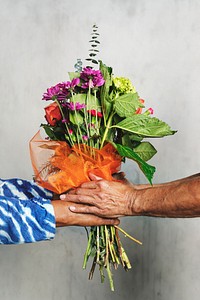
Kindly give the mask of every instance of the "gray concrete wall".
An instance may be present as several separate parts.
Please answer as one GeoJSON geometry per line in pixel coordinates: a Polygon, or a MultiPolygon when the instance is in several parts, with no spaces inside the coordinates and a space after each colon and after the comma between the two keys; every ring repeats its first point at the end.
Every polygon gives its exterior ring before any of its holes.
{"type": "MultiPolygon", "coordinates": [[[[113,67],[115,75],[131,77],[142,98],[146,99],[147,106],[153,107],[157,116],[169,123],[178,132],[175,136],[153,141],[159,154],[150,162],[158,167],[154,182],[164,182],[199,172],[200,168],[200,20],[200,2],[196,0],[103,0],[99,1],[81,0],[0,0],[0,60],[1,64],[0,97],[1,110],[0,125],[0,156],[1,178],[19,177],[31,179],[32,175],[28,149],[28,141],[38,129],[43,119],[43,111],[44,103],[39,99],[48,86],[67,79],[67,72],[71,70],[77,58],[86,58],[88,51],[88,42],[93,22],[98,24],[101,37],[101,57],[105,63],[113,67]]],[[[127,273],[120,269],[115,274],[116,292],[111,294],[108,284],[100,284],[98,271],[92,282],[87,279],[87,271],[82,270],[82,260],[86,244],[86,235],[83,228],[67,228],[58,230],[55,240],[51,242],[42,242],[37,244],[16,246],[0,246],[0,300],[34,300],[38,299],[51,300],[77,299],[98,300],[102,299],[169,300],[198,300],[200,292],[200,259],[199,255],[200,241],[200,219],[161,219],[141,217],[122,219],[122,227],[144,242],[142,247],[124,239],[124,243],[133,265],[133,269],[127,273]]],[[[124,167],[130,180],[141,183],[145,181],[135,165],[129,162],[124,167]]]]}

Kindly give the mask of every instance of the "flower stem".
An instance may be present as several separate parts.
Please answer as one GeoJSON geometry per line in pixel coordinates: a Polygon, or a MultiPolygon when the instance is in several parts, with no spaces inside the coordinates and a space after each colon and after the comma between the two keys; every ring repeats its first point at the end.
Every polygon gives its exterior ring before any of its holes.
{"type": "MultiPolygon", "coordinates": [[[[81,130],[79,124],[78,117],[77,116],[77,112],[75,108],[75,116],[77,124],[78,130],[80,137],[80,138],[83,144],[83,139],[81,130]]],[[[79,138],[76,139],[79,141],[79,138]]],[[[78,135],[77,136],[78,138],[78,135]]]]}
{"type": "Polygon", "coordinates": [[[91,230],[89,234],[88,242],[85,254],[84,256],[83,269],[85,269],[87,264],[88,258],[90,254],[91,250],[91,243],[93,235],[93,231],[91,227],[91,230]]]}
{"type": "Polygon", "coordinates": [[[129,235],[129,234],[122,229],[116,225],[113,226],[120,231],[126,236],[135,242],[141,245],[143,245],[141,244],[143,243],[138,240],[129,235]]]}
{"type": "Polygon", "coordinates": [[[110,267],[109,263],[108,263],[106,268],[109,280],[111,291],[114,291],[114,284],[111,271],[110,268],[110,267]]]}
{"type": "MultiPolygon", "coordinates": [[[[71,142],[71,146],[75,145],[74,144],[74,143],[69,132],[69,129],[66,123],[64,123],[69,137],[71,142]]],[[[58,100],[55,100],[55,101],[57,104],[61,113],[63,119],[65,119],[65,116],[62,109],[60,104],[58,100]]]]}
{"type": "Polygon", "coordinates": [[[104,143],[107,138],[107,136],[109,131],[113,116],[114,116],[115,112],[111,113],[111,114],[106,125],[106,128],[104,133],[103,136],[100,149],[102,149],[102,148],[104,145],[104,143]]]}
{"type": "Polygon", "coordinates": [[[97,255],[96,262],[99,263],[100,252],[99,237],[99,226],[97,226],[96,240],[97,244],[97,255]]]}
{"type": "MultiPolygon", "coordinates": [[[[76,124],[78,129],[77,131],[79,133],[82,144],[83,142],[82,133],[80,127],[77,113],[76,106],[76,102],[74,100],[74,93],[71,91],[72,100],[74,104],[74,111],[76,124]]],[[[77,135],[77,139],[79,145],[79,138],[77,133],[76,133],[77,135]]]]}

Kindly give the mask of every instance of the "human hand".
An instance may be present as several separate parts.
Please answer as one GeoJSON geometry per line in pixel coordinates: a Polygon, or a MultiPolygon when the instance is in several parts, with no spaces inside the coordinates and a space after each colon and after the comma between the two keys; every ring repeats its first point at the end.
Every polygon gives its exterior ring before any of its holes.
{"type": "MultiPolygon", "coordinates": [[[[55,200],[51,202],[53,206],[55,214],[56,224],[57,227],[66,226],[90,226],[111,225],[118,225],[120,221],[116,218],[104,218],[93,215],[89,214],[91,213],[86,214],[88,215],[79,213],[75,214],[69,210],[70,205],[71,207],[71,203],[69,202],[59,200],[55,200]]],[[[76,206],[79,210],[84,205],[80,204],[76,206]]]]}
{"type": "Polygon", "coordinates": [[[90,178],[94,181],[84,183],[79,187],[71,191],[67,194],[60,195],[60,198],[69,202],[74,202],[69,207],[70,211],[77,213],[92,214],[101,217],[114,218],[122,216],[126,216],[136,214],[132,212],[133,205],[135,202],[137,191],[133,186],[117,181],[110,181],[104,180],[96,176],[97,175],[90,174],[90,178]],[[80,203],[85,205],[80,205],[80,203]]]}

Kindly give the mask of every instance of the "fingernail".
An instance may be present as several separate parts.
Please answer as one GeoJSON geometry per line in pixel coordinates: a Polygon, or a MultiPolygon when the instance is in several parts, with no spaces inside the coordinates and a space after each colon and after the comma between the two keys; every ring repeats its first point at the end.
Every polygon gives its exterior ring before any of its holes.
{"type": "Polygon", "coordinates": [[[65,200],[65,195],[60,195],[60,199],[63,200],[65,200]]]}
{"type": "Polygon", "coordinates": [[[68,208],[72,211],[75,211],[77,209],[73,206],[71,206],[68,208]]]}

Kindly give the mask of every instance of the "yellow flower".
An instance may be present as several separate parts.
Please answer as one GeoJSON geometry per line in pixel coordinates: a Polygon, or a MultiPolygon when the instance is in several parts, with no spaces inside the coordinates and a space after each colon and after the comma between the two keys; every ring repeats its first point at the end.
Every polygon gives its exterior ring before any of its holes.
{"type": "Polygon", "coordinates": [[[136,93],[135,87],[133,86],[131,81],[127,78],[123,77],[114,77],[113,79],[113,83],[118,93],[122,94],[129,93],[136,93]]]}

